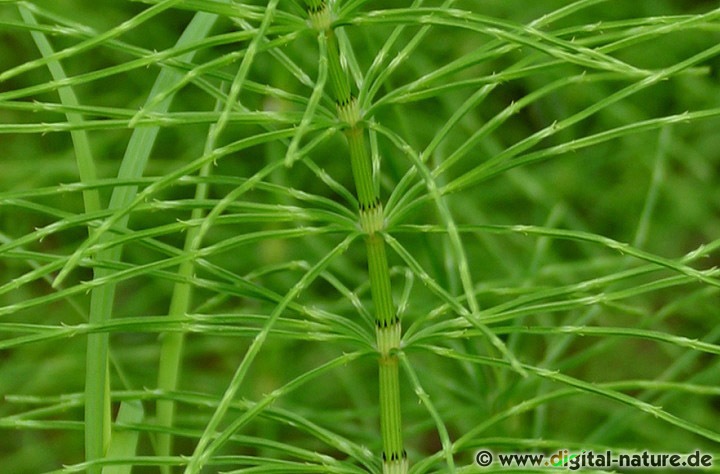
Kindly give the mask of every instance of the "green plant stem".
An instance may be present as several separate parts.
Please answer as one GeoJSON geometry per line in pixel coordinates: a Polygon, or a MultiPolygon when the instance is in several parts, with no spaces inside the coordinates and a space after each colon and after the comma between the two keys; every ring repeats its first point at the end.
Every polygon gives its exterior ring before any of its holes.
{"type": "MultiPolygon", "coordinates": [[[[87,462],[103,458],[110,439],[111,429],[110,406],[110,384],[108,371],[109,349],[109,333],[88,334],[86,370],[85,439],[87,462]]],[[[134,130],[118,174],[119,179],[132,179],[141,177],[160,127],[147,127],[134,130]]],[[[92,289],[89,319],[90,324],[103,324],[111,319],[116,286],[113,282],[92,289]]],[[[203,13],[198,13],[178,41],[179,45],[190,43],[205,36],[215,22],[216,16],[203,13]]],[[[114,188],[108,208],[112,210],[120,209],[128,205],[137,194],[137,185],[114,188]]],[[[179,80],[180,74],[173,70],[165,69],[159,74],[148,100],[170,87],[179,80]]],[[[113,262],[120,261],[122,253],[122,245],[98,252],[98,259],[113,262]]],[[[113,274],[113,270],[98,267],[94,269],[94,280],[108,278],[113,274]]],[[[172,100],[172,95],[152,109],[155,113],[167,111],[172,100]]],[[[116,223],[121,228],[125,227],[129,217],[125,216],[116,223]]],[[[111,239],[110,234],[100,235],[100,242],[105,242],[111,239]]],[[[190,61],[194,55],[194,51],[185,54],[182,59],[190,61]]],[[[100,473],[100,465],[90,468],[90,473],[100,473]]]]}
{"type": "MultiPolygon", "coordinates": [[[[109,444],[111,431],[110,402],[110,387],[108,373],[108,334],[93,334],[88,339],[87,352],[88,356],[86,368],[86,397],[85,414],[86,424],[85,439],[86,459],[94,459],[102,457],[109,444]]],[[[92,181],[96,179],[94,162],[91,154],[89,140],[85,131],[80,130],[71,132],[76,155],[79,174],[82,182],[92,181]]],[[[101,206],[98,190],[88,190],[83,192],[85,212],[90,213],[100,210],[101,206]]],[[[90,314],[108,314],[112,306],[112,299],[95,297],[97,292],[93,292],[90,314]]],[[[45,35],[33,31],[32,36],[44,58],[52,58],[55,53],[45,35]]],[[[57,89],[62,103],[72,106],[80,104],[70,86],[57,89]]],[[[66,75],[59,60],[48,59],[48,67],[55,81],[66,80],[66,75]]],[[[25,5],[19,5],[19,11],[25,22],[32,25],[38,25],[31,11],[25,5]]],[[[67,113],[68,123],[78,123],[84,119],[77,113],[67,113]]],[[[95,472],[99,472],[99,468],[93,468],[95,472]]]]}
{"type": "MultiPolygon", "coordinates": [[[[73,143],[80,180],[83,183],[93,182],[98,178],[87,131],[81,130],[74,130],[70,132],[73,143]]],[[[86,213],[96,212],[102,210],[99,191],[95,189],[88,189],[83,191],[83,200],[86,213]]],[[[50,43],[44,34],[32,31],[31,35],[43,57],[50,57],[55,53],[50,43]]],[[[62,104],[71,107],[78,107],[80,104],[71,86],[58,87],[58,93],[62,104]]],[[[59,82],[68,79],[61,64],[58,60],[50,60],[47,65],[54,80],[59,82]]],[[[18,8],[23,19],[27,24],[38,26],[37,20],[25,4],[20,4],[18,8]]],[[[84,118],[79,112],[67,112],[66,116],[69,124],[78,124],[83,122],[84,118]]]]}
{"type": "Polygon", "coordinates": [[[348,74],[342,69],[338,42],[332,28],[332,13],[324,0],[306,0],[308,14],[315,29],[320,32],[320,49],[326,52],[330,79],[329,83],[336,102],[339,120],[347,124],[344,134],[348,143],[351,167],[359,205],[359,218],[362,230],[367,234],[365,239],[372,299],[375,309],[376,337],[379,354],[379,389],[380,419],[383,449],[383,473],[388,474],[402,474],[408,471],[408,461],[403,445],[398,359],[401,337],[401,324],[392,297],[390,276],[383,235],[384,223],[383,206],[373,180],[372,164],[365,138],[366,133],[356,99],[352,94],[348,74]]]}
{"type": "MultiPolygon", "coordinates": [[[[162,344],[159,363],[158,388],[166,392],[174,391],[178,386],[185,335],[181,332],[170,332],[162,335],[162,344]]],[[[183,317],[188,311],[191,303],[192,293],[192,285],[188,282],[194,273],[194,261],[185,261],[179,266],[178,275],[183,281],[175,284],[169,310],[168,317],[183,317]]],[[[157,421],[160,426],[169,427],[173,426],[175,407],[174,401],[170,399],[160,399],[157,403],[157,421]]],[[[200,240],[199,235],[201,230],[199,226],[189,228],[187,232],[183,251],[194,252],[199,246],[200,240]]],[[[171,454],[172,448],[172,438],[169,432],[158,434],[156,450],[159,456],[167,456],[171,454]]],[[[209,186],[205,183],[199,183],[196,189],[195,199],[201,200],[207,198],[209,186]]],[[[203,215],[203,208],[194,208],[191,214],[191,219],[200,219],[203,215]]],[[[212,164],[208,162],[201,169],[200,176],[209,176],[212,164]]],[[[170,472],[168,465],[160,468],[166,473],[170,472]]],[[[214,145],[209,140],[207,149],[214,145]]]]}

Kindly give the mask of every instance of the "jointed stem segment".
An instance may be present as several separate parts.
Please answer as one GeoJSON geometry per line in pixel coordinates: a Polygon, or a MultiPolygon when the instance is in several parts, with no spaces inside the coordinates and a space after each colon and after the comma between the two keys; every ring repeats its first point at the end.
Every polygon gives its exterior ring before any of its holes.
{"type": "Polygon", "coordinates": [[[372,179],[372,163],[365,141],[365,132],[356,98],[352,94],[348,76],[341,67],[339,48],[332,26],[332,15],[324,0],[305,0],[309,17],[314,28],[325,38],[330,84],[337,106],[338,118],[348,125],[344,131],[349,147],[350,160],[359,206],[359,217],[361,226],[366,235],[366,245],[371,291],[375,310],[377,346],[380,356],[379,365],[380,416],[383,445],[383,473],[388,474],[405,474],[408,469],[407,455],[403,447],[398,361],[396,351],[400,348],[401,324],[392,299],[390,279],[384,239],[381,234],[384,227],[383,206],[372,179]]]}

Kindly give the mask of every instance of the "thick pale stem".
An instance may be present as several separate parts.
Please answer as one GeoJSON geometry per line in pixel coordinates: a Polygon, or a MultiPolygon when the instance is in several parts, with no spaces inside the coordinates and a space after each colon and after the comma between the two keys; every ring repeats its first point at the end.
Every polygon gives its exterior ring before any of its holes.
{"type": "MultiPolygon", "coordinates": [[[[183,349],[185,337],[184,333],[164,333],[162,339],[158,379],[158,388],[169,393],[177,389],[182,366],[183,349]]],[[[181,317],[187,313],[190,308],[192,296],[192,285],[186,281],[192,277],[195,270],[194,261],[186,261],[181,264],[178,270],[178,275],[182,281],[175,284],[168,316],[173,317],[181,317]]],[[[173,427],[175,415],[175,401],[169,400],[157,400],[157,419],[159,425],[168,428],[173,427]]],[[[194,252],[201,244],[200,227],[191,227],[187,232],[184,247],[185,252],[194,252]]],[[[157,437],[157,451],[160,456],[169,456],[172,452],[173,439],[170,433],[161,433],[157,437]]],[[[209,186],[205,183],[199,183],[196,189],[195,198],[199,201],[206,199],[209,192],[209,186]]],[[[209,176],[212,168],[212,163],[207,163],[202,167],[199,176],[204,177],[209,176]]],[[[197,220],[203,218],[204,212],[201,208],[195,208],[191,214],[191,219],[197,220]]],[[[205,152],[209,153],[215,143],[209,139],[205,147],[205,152]]],[[[167,466],[161,466],[161,474],[169,474],[172,470],[167,466]]]]}

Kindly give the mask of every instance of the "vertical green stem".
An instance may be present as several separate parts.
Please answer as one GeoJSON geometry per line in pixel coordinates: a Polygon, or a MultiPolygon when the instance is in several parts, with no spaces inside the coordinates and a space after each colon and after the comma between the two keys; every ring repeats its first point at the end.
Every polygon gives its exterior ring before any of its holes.
{"type": "MultiPolygon", "coordinates": [[[[88,335],[86,372],[85,437],[86,458],[90,460],[102,458],[110,440],[110,387],[108,373],[108,333],[100,333],[88,335]]],[[[71,134],[75,151],[81,182],[90,182],[97,178],[88,135],[84,130],[73,130],[71,134]]],[[[93,290],[90,312],[90,322],[93,323],[93,315],[109,314],[112,308],[112,298],[100,297],[99,291],[93,290]]],[[[98,190],[86,190],[83,194],[86,214],[102,209],[98,190]]],[[[54,53],[52,46],[43,33],[33,31],[31,34],[43,57],[51,57],[54,53]]],[[[71,87],[66,86],[58,89],[58,93],[63,104],[76,107],[80,103],[71,87]]],[[[48,62],[48,67],[54,80],[61,81],[67,77],[60,62],[53,60],[48,62]]],[[[24,4],[18,6],[22,19],[30,25],[37,25],[34,15],[24,4]]],[[[83,119],[80,114],[68,112],[67,117],[69,123],[80,123],[83,119]]],[[[108,275],[105,270],[96,268],[94,272],[95,278],[108,275]]],[[[89,473],[100,473],[100,467],[91,467],[89,473]]]]}
{"type": "Polygon", "coordinates": [[[405,474],[408,469],[408,460],[403,446],[398,361],[397,351],[400,347],[401,333],[401,324],[392,299],[390,277],[384,239],[381,234],[384,227],[384,219],[382,203],[373,183],[372,161],[366,145],[366,133],[356,99],[352,94],[348,75],[342,70],[338,43],[332,28],[332,14],[325,0],[305,0],[309,17],[315,29],[321,33],[321,41],[325,41],[331,89],[335,99],[339,119],[348,125],[344,132],[348,143],[351,167],[359,205],[359,218],[361,226],[366,234],[366,248],[372,298],[375,310],[377,347],[379,352],[379,390],[380,418],[383,448],[383,473],[388,474],[405,474]]]}
{"type": "MultiPolygon", "coordinates": [[[[172,391],[177,389],[179,380],[185,336],[183,332],[170,332],[162,335],[162,344],[159,363],[158,388],[164,391],[172,391]]],[[[168,314],[169,317],[181,317],[185,315],[190,307],[192,295],[192,285],[187,281],[180,281],[174,285],[173,292],[168,314]]],[[[173,426],[175,411],[175,404],[173,400],[157,400],[157,420],[159,425],[168,428],[173,426]]],[[[159,456],[169,456],[172,451],[172,440],[171,433],[158,433],[157,440],[157,452],[159,456]]],[[[200,243],[200,227],[191,227],[187,232],[183,251],[191,252],[197,249],[200,243]]],[[[186,261],[181,264],[178,270],[178,275],[182,280],[186,280],[193,276],[194,268],[194,261],[186,261]]],[[[199,183],[196,189],[195,198],[199,200],[205,199],[208,194],[208,187],[206,183],[199,183]]],[[[199,175],[203,177],[210,175],[212,163],[208,162],[202,168],[199,175]]],[[[196,220],[202,217],[204,211],[200,208],[194,208],[191,214],[191,219],[196,220]]],[[[171,469],[167,466],[161,466],[161,472],[168,474],[171,469]]],[[[212,146],[206,146],[207,152],[212,146]]]]}

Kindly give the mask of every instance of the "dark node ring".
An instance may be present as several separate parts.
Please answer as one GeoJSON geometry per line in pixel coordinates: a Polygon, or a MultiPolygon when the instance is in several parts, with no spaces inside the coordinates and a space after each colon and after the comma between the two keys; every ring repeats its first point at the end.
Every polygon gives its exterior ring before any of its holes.
{"type": "MultiPolygon", "coordinates": [[[[392,463],[392,461],[398,461],[401,459],[406,459],[407,455],[404,449],[401,454],[395,453],[391,453],[389,459],[392,463]]],[[[385,452],[382,453],[382,458],[383,462],[387,462],[388,458],[385,452]]]]}
{"type": "MultiPolygon", "coordinates": [[[[402,459],[406,459],[407,456],[405,450],[403,449],[402,453],[398,453],[394,452],[390,454],[390,458],[389,459],[391,462],[396,461],[398,461],[402,459]]],[[[387,462],[388,458],[385,452],[383,452],[382,455],[383,462],[387,462]]]]}
{"type": "Polygon", "coordinates": [[[394,326],[400,323],[400,319],[396,314],[391,321],[384,321],[376,320],[376,326],[381,329],[386,329],[389,327],[394,326]]]}
{"type": "Polygon", "coordinates": [[[365,212],[379,208],[381,204],[380,198],[376,197],[371,203],[367,204],[359,203],[359,209],[361,212],[365,212]]]}
{"type": "Polygon", "coordinates": [[[339,107],[345,107],[351,103],[354,99],[354,96],[350,95],[347,99],[341,100],[336,100],[336,105],[339,107]]]}

